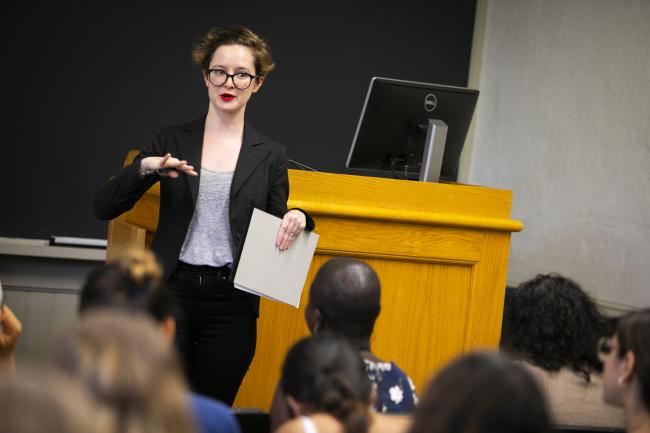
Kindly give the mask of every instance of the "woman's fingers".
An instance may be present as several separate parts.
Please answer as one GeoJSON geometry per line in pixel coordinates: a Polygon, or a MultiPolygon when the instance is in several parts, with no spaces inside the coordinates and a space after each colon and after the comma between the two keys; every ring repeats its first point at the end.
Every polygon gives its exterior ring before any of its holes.
{"type": "Polygon", "coordinates": [[[179,171],[184,172],[192,176],[198,176],[198,174],[195,170],[193,166],[189,165],[186,160],[180,160],[171,156],[172,155],[168,153],[161,159],[160,164],[160,169],[158,170],[158,174],[163,177],[178,178],[179,176],[179,171]]]}
{"type": "Polygon", "coordinates": [[[306,220],[303,213],[299,211],[294,210],[287,212],[284,217],[276,238],[276,245],[280,250],[284,250],[288,249],[303,230],[306,224],[306,220]]]}

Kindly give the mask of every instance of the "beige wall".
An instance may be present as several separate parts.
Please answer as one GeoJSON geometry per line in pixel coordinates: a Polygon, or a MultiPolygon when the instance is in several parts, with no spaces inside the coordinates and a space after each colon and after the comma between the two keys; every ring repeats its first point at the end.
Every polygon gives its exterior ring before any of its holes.
{"type": "Polygon", "coordinates": [[[575,279],[597,299],[614,310],[650,304],[650,95],[650,0],[479,0],[470,86],[479,88],[481,93],[474,121],[473,140],[464,152],[461,180],[475,184],[512,189],[514,194],[513,217],[522,220],[526,226],[523,232],[513,236],[508,281],[518,283],[537,274],[555,271],[575,279]]]}

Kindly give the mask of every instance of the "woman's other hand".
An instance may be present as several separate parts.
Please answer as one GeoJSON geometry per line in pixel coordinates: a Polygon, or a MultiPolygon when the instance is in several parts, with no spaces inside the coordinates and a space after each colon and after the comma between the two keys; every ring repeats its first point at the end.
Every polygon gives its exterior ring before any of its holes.
{"type": "Polygon", "coordinates": [[[276,238],[276,246],[282,251],[288,249],[296,238],[297,238],[304,229],[306,225],[306,218],[303,212],[294,209],[287,212],[284,216],[276,238]]]}
{"type": "Polygon", "coordinates": [[[157,171],[159,175],[163,177],[178,178],[179,176],[179,172],[184,172],[192,176],[197,176],[198,174],[194,169],[194,167],[188,164],[186,160],[180,160],[174,157],[169,153],[168,153],[162,157],[149,157],[141,159],[140,172],[141,177],[145,175],[148,172],[157,171]]]}

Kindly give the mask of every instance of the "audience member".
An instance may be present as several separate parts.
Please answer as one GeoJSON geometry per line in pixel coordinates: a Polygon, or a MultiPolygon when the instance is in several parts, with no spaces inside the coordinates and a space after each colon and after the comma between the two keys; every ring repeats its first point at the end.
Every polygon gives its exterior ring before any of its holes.
{"type": "Polygon", "coordinates": [[[114,426],[112,414],[106,410],[102,411],[94,405],[82,386],[75,380],[49,371],[45,372],[30,371],[27,375],[22,368],[21,374],[19,378],[7,375],[0,375],[0,431],[10,433],[112,433],[114,426]]]}
{"type": "Polygon", "coordinates": [[[602,364],[598,358],[597,345],[600,338],[610,333],[610,321],[598,311],[594,303],[576,283],[559,275],[538,275],[510,291],[505,308],[501,344],[502,349],[522,361],[522,365],[532,373],[548,397],[553,422],[558,425],[571,426],[608,427],[620,428],[624,426],[624,412],[608,406],[602,402],[602,364]]]}
{"type": "Polygon", "coordinates": [[[605,402],[624,409],[627,421],[627,431],[631,432],[646,433],[650,432],[650,308],[630,313],[619,319],[613,337],[600,347],[604,355],[604,398],[605,402]]]}
{"type": "Polygon", "coordinates": [[[370,338],[377,318],[381,310],[380,301],[381,294],[379,278],[373,269],[362,261],[350,258],[335,258],[324,264],[319,270],[311,286],[309,300],[305,314],[307,325],[312,333],[328,330],[349,340],[362,356],[367,373],[376,391],[375,409],[379,412],[390,413],[409,413],[414,410],[417,399],[413,382],[394,362],[386,362],[378,358],[370,349],[370,338]]]}
{"type": "MultiPolygon", "coordinates": [[[[380,312],[380,284],[378,276],[371,267],[359,260],[348,258],[336,258],[330,260],[319,269],[311,285],[308,304],[305,313],[305,317],[308,328],[314,334],[325,330],[346,338],[359,352],[364,361],[366,372],[373,385],[374,391],[373,407],[378,413],[407,414],[413,411],[417,402],[414,383],[394,362],[385,362],[374,355],[370,348],[370,338],[377,318],[380,312]]],[[[271,409],[271,429],[275,430],[290,417],[289,411],[279,388],[277,388],[271,409]]]]}
{"type": "MultiPolygon", "coordinates": [[[[82,289],[79,308],[82,315],[98,309],[115,309],[148,314],[158,325],[166,341],[172,346],[175,332],[174,306],[171,298],[165,289],[161,276],[161,270],[152,252],[141,250],[135,250],[129,252],[117,260],[101,267],[91,273],[82,289]]],[[[222,403],[202,395],[191,393],[189,399],[201,433],[239,433],[240,429],[229,407],[222,403]]]]}
{"type": "Polygon", "coordinates": [[[14,351],[20,335],[22,331],[22,324],[7,305],[0,305],[0,373],[3,372],[11,374],[15,374],[15,358],[14,351]]]}
{"type": "Polygon", "coordinates": [[[279,429],[280,433],[363,433],[404,432],[411,422],[408,417],[392,417],[376,413],[371,410],[372,387],[359,354],[347,341],[328,332],[323,332],[300,341],[289,350],[282,369],[281,388],[291,412],[296,418],[285,423],[279,429]]]}
{"type": "Polygon", "coordinates": [[[550,420],[543,394],[529,373],[522,367],[509,361],[497,354],[475,353],[457,359],[441,370],[428,385],[415,412],[414,422],[410,433],[546,433],[551,431],[550,420]]]}
{"type": "Polygon", "coordinates": [[[55,369],[81,381],[98,404],[111,410],[115,416],[115,431],[125,433],[179,433],[194,432],[195,428],[187,400],[187,389],[183,379],[178,360],[169,343],[165,340],[149,318],[138,314],[105,310],[86,314],[74,325],[70,331],[59,338],[53,350],[51,364],[55,369]]]}

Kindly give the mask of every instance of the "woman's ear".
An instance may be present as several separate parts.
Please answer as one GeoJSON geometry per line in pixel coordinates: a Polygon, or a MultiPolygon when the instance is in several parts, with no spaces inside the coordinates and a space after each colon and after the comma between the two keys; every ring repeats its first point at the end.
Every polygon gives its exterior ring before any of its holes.
{"type": "Polygon", "coordinates": [[[324,326],[323,316],[319,308],[315,307],[313,310],[313,319],[312,334],[316,334],[317,332],[322,330],[324,326]]]}
{"type": "Polygon", "coordinates": [[[263,76],[259,76],[254,80],[253,89],[253,93],[256,93],[261,87],[264,81],[265,77],[263,76]]]}
{"type": "Polygon", "coordinates": [[[622,361],[622,368],[621,375],[618,380],[623,383],[629,383],[632,379],[635,372],[635,358],[634,353],[630,350],[628,350],[625,355],[622,361]]]}
{"type": "Polygon", "coordinates": [[[203,76],[204,82],[207,88],[210,88],[211,84],[208,77],[208,73],[207,71],[203,71],[203,76]]]}

